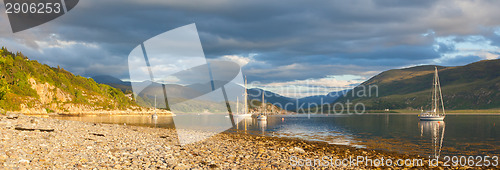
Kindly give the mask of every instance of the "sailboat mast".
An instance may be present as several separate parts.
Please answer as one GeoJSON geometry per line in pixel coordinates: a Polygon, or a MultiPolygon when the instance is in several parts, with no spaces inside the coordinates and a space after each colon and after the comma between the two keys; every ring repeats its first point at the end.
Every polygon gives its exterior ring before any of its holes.
{"type": "Polygon", "coordinates": [[[439,77],[437,73],[436,71],[436,73],[438,86],[439,88],[439,96],[440,96],[442,111],[444,115],[445,113],[445,111],[443,98],[441,89],[439,77]]]}
{"type": "Polygon", "coordinates": [[[262,90],[262,108],[264,113],[266,113],[265,103],[264,96],[265,92],[264,94],[264,90],[262,90]]]}
{"type": "Polygon", "coordinates": [[[432,84],[431,93],[431,113],[434,112],[435,112],[435,106],[434,108],[435,104],[435,91],[434,93],[435,89],[435,76],[434,76],[432,84]]]}
{"type": "Polygon", "coordinates": [[[236,110],[236,114],[238,114],[239,110],[239,101],[237,96],[236,108],[237,106],[236,110]]]}
{"type": "Polygon", "coordinates": [[[434,85],[434,114],[438,115],[438,96],[437,92],[438,88],[438,79],[437,75],[438,77],[437,67],[435,67],[434,85]]]}
{"type": "Polygon", "coordinates": [[[248,112],[248,108],[247,103],[248,105],[247,101],[248,102],[247,85],[247,79],[245,75],[244,90],[244,114],[247,114],[248,112]]]}

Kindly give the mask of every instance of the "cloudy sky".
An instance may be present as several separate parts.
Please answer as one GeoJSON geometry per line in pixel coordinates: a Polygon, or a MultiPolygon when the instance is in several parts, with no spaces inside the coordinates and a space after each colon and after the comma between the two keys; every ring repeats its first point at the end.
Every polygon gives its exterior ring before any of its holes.
{"type": "Polygon", "coordinates": [[[43,25],[17,33],[12,33],[4,6],[0,18],[0,44],[14,51],[21,51],[31,58],[52,66],[60,66],[76,74],[88,77],[99,75],[111,75],[125,80],[129,79],[127,59],[129,54],[139,43],[159,34],[192,23],[196,23],[203,49],[207,58],[225,59],[235,61],[243,66],[243,73],[248,76],[249,82],[258,81],[252,85],[262,87],[292,97],[300,97],[321,94],[354,86],[385,70],[427,64],[435,64],[447,66],[461,65],[485,59],[497,59],[500,54],[500,1],[480,1],[424,0],[418,1],[378,0],[320,1],[290,0],[209,0],[183,0],[175,1],[153,0],[82,0],[75,8],[65,15],[43,25]]]}

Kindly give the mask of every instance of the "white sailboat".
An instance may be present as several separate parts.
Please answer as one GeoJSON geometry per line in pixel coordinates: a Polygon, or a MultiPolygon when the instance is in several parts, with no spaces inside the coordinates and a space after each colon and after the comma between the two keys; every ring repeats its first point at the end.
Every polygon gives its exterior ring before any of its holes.
{"type": "Polygon", "coordinates": [[[262,114],[258,116],[257,115],[257,120],[260,121],[267,121],[267,116],[262,114]]]}
{"type": "Polygon", "coordinates": [[[243,100],[244,104],[243,113],[240,114],[239,111],[239,101],[237,97],[237,103],[236,103],[237,105],[236,114],[232,116],[243,117],[251,117],[251,115],[252,114],[248,113],[248,108],[247,103],[248,99],[246,98],[248,98],[247,87],[247,83],[246,76],[245,76],[244,93],[244,102],[243,100]]]}
{"type": "Polygon", "coordinates": [[[156,101],[156,94],[155,96],[155,102],[154,107],[155,105],[154,109],[155,107],[154,112],[153,116],[152,114],[151,117],[153,119],[158,119],[158,116],[156,112],[156,104],[157,106],[156,101]]]}
{"type": "Polygon", "coordinates": [[[260,121],[267,121],[266,109],[265,104],[264,95],[264,91],[262,91],[262,112],[261,114],[257,116],[257,120],[260,121]]]}
{"type": "Polygon", "coordinates": [[[421,121],[443,121],[445,117],[445,111],[443,99],[440,84],[437,67],[435,67],[435,72],[433,84],[432,93],[432,110],[425,113],[422,113],[418,116],[421,121]],[[439,110],[442,109],[442,111],[439,110]]]}

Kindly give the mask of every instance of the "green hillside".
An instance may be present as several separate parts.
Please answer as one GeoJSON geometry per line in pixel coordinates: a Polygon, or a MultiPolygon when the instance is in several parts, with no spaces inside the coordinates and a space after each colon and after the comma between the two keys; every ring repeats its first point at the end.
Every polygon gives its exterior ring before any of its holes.
{"type": "MultiPolygon", "coordinates": [[[[337,101],[343,103],[349,101],[355,103],[364,103],[367,110],[402,109],[420,109],[422,106],[425,110],[430,108],[431,92],[434,66],[419,66],[405,69],[396,69],[383,72],[378,75],[373,77],[348,93],[337,101]],[[362,91],[364,86],[367,90],[370,85],[374,87],[374,85],[378,86],[378,97],[376,93],[377,88],[372,88],[372,91],[366,90],[362,91]],[[369,94],[370,91],[372,96],[359,96],[358,94],[369,94]]],[[[439,73],[443,94],[443,98],[447,109],[455,110],[472,109],[491,109],[500,108],[500,60],[485,60],[463,66],[451,67],[446,67],[438,66],[439,73]]]]}
{"type": "Polygon", "coordinates": [[[98,84],[91,79],[75,75],[59,67],[55,68],[29,59],[21,53],[12,53],[3,47],[0,51],[0,111],[37,112],[82,112],[104,110],[126,109],[137,106],[119,90],[108,85],[98,84]]]}

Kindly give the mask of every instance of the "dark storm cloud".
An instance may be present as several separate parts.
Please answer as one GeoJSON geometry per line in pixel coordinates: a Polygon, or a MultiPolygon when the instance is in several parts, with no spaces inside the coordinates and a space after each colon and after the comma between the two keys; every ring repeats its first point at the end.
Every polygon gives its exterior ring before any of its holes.
{"type": "MultiPolygon", "coordinates": [[[[362,75],[373,74],[387,69],[425,63],[440,57],[440,53],[453,48],[449,45],[439,44],[439,51],[434,51],[434,36],[421,36],[432,29],[437,36],[460,35],[481,33],[481,28],[499,25],[500,15],[495,8],[497,1],[409,1],[390,0],[314,1],[284,0],[259,1],[251,0],[228,1],[224,0],[142,1],[128,0],[82,1],[66,15],[34,29],[13,34],[7,31],[0,32],[6,40],[5,44],[9,44],[22,51],[26,51],[40,61],[54,66],[59,65],[77,74],[88,76],[108,74],[122,78],[128,78],[127,57],[130,51],[141,42],[166,31],[192,23],[196,23],[204,50],[208,58],[217,58],[223,55],[239,55],[246,56],[255,52],[254,61],[243,67],[251,80],[267,81],[286,81],[346,74],[362,75]],[[77,43],[59,48],[48,48],[34,41],[45,41],[52,34],[57,34],[57,40],[77,43]]],[[[4,15],[0,22],[8,25],[4,15]]]]}
{"type": "Polygon", "coordinates": [[[449,44],[441,43],[436,44],[438,45],[438,52],[443,53],[453,52],[456,51],[455,46],[454,44],[449,44]]]}
{"type": "Polygon", "coordinates": [[[500,28],[498,31],[498,34],[494,34],[491,36],[492,44],[492,45],[499,46],[500,46],[500,28]]]}

